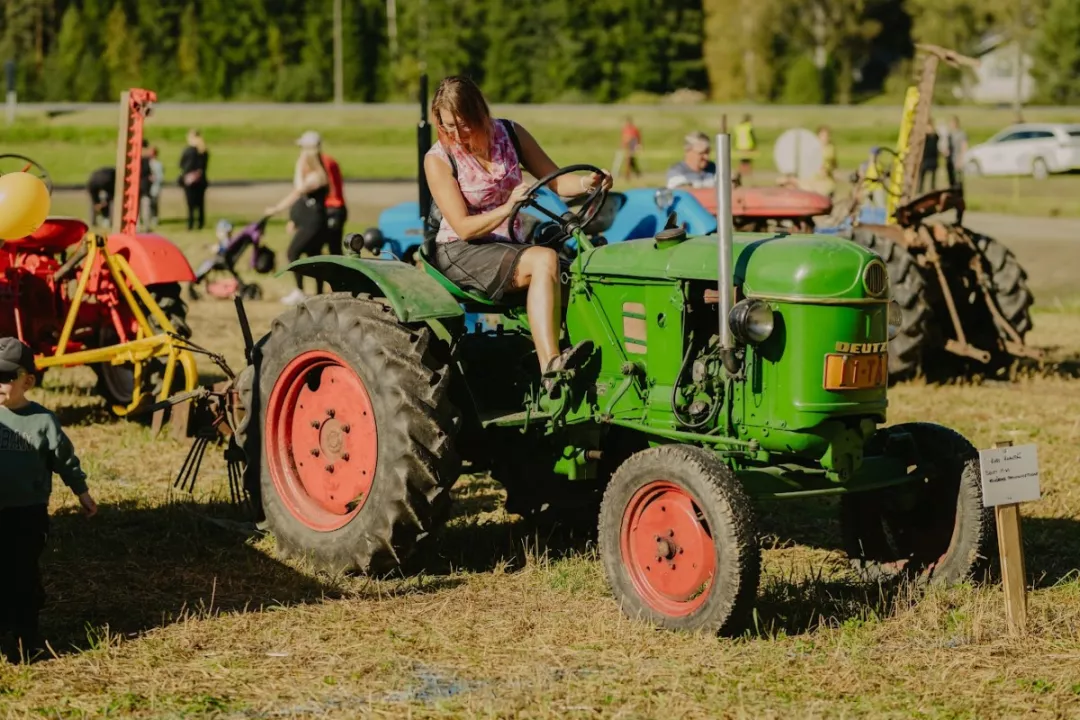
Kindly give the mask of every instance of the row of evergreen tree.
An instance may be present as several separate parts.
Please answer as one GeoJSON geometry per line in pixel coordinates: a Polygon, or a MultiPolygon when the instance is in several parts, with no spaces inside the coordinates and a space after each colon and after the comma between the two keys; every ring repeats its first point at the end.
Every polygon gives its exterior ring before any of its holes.
{"type": "MultiPolygon", "coordinates": [[[[905,84],[911,71],[905,63],[916,42],[936,42],[969,53],[982,35],[996,30],[1020,39],[1033,57],[1044,100],[1080,103],[1080,0],[538,0],[342,0],[345,97],[350,101],[373,102],[408,99],[424,69],[434,78],[463,71],[478,79],[491,98],[504,102],[615,101],[642,93],[665,94],[680,90],[698,91],[720,101],[847,102],[887,90],[890,72],[905,84]]],[[[16,59],[19,95],[29,100],[112,101],[123,88],[139,85],[156,90],[162,100],[229,99],[285,101],[324,101],[333,98],[333,0],[4,0],[0,23],[0,60],[16,59]]]]}

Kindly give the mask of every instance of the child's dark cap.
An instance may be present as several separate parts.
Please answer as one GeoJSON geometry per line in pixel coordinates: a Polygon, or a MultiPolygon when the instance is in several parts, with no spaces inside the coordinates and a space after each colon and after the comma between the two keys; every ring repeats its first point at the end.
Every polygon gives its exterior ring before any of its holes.
{"type": "Polygon", "coordinates": [[[33,352],[30,347],[14,337],[2,337],[0,341],[0,375],[15,375],[20,368],[30,372],[36,371],[33,352]]]}

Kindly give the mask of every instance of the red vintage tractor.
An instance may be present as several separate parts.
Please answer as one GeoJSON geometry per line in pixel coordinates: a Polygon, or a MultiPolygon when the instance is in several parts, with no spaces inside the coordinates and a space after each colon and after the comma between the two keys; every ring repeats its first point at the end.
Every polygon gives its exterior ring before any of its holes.
{"type": "MultiPolygon", "coordinates": [[[[39,374],[50,368],[89,364],[98,376],[98,390],[117,415],[127,415],[148,402],[153,395],[163,398],[171,392],[194,389],[198,378],[194,358],[181,339],[191,336],[179,284],[194,281],[194,272],[179,247],[157,234],[135,234],[134,228],[138,210],[138,176],[141,146],[141,120],[153,97],[147,90],[123,93],[130,109],[128,126],[122,129],[122,139],[127,147],[123,173],[118,173],[118,185],[123,184],[123,204],[117,230],[107,237],[91,231],[81,219],[49,216],[33,234],[0,243],[0,336],[17,336],[34,350],[39,374]]],[[[50,174],[39,163],[19,155],[4,155],[0,157],[0,176],[6,168],[38,175],[52,194],[50,174]]]]}
{"type": "MultiPolygon", "coordinates": [[[[828,215],[832,209],[832,201],[826,196],[812,191],[776,186],[735,186],[732,192],[732,209],[736,231],[765,232],[781,229],[796,233],[809,233],[814,231],[814,217],[828,215]]],[[[715,188],[687,189],[710,213],[715,214],[717,209],[717,200],[715,188]]]]}

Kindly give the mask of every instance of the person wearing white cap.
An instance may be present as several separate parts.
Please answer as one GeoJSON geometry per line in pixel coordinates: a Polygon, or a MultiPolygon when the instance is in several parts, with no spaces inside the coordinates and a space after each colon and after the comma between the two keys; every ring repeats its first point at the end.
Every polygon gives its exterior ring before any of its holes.
{"type": "MultiPolygon", "coordinates": [[[[290,263],[305,254],[312,256],[320,253],[326,221],[325,201],[329,190],[329,177],[319,153],[321,138],[316,131],[305,131],[295,143],[301,148],[294,170],[293,189],[277,204],[267,207],[266,216],[272,216],[289,207],[289,223],[286,230],[293,235],[285,255],[290,263]]],[[[293,305],[305,300],[302,275],[295,274],[297,288],[281,300],[286,304],[293,305]]]]}

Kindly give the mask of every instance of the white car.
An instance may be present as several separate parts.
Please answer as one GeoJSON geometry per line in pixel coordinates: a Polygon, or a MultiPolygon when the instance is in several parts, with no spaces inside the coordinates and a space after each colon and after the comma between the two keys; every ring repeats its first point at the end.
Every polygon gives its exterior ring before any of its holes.
{"type": "Polygon", "coordinates": [[[963,165],[965,176],[997,176],[1018,175],[1044,179],[1051,173],[1066,172],[1080,168],[1080,125],[1024,123],[1010,126],[1001,131],[984,143],[969,147],[963,165]]]}

